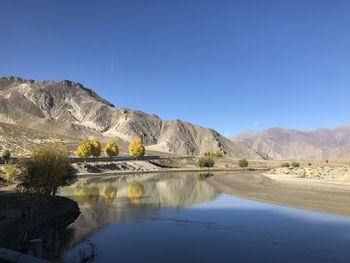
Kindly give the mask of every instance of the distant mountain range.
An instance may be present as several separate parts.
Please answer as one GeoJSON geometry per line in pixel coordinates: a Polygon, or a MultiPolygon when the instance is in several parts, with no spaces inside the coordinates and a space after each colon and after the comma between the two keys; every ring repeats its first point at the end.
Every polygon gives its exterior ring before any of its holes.
{"type": "Polygon", "coordinates": [[[116,107],[79,83],[66,80],[57,82],[28,80],[13,76],[0,78],[0,141],[5,142],[1,147],[5,147],[17,149],[24,146],[23,140],[28,140],[27,145],[43,142],[49,135],[58,136],[63,141],[71,141],[75,143],[83,138],[114,138],[126,144],[137,137],[142,138],[149,150],[165,152],[181,155],[195,155],[208,151],[221,151],[231,157],[240,158],[260,159],[263,157],[242,142],[234,142],[222,136],[213,129],[206,128],[179,120],[163,120],[155,115],[150,115],[140,111],[116,107]],[[16,133],[18,137],[13,138],[16,133]]]}
{"type": "Polygon", "coordinates": [[[262,131],[263,132],[248,131],[232,138],[233,141],[238,142],[242,142],[255,150],[266,154],[273,159],[288,159],[321,160],[350,160],[350,125],[331,129],[322,128],[307,132],[300,131],[293,129],[274,128],[262,131]]]}

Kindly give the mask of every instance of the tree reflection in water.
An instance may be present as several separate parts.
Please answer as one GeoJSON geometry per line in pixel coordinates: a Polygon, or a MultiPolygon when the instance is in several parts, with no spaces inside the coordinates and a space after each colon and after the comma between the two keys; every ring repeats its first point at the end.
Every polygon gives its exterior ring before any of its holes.
{"type": "Polygon", "coordinates": [[[197,178],[199,181],[203,181],[208,178],[213,176],[213,174],[208,172],[206,173],[200,173],[197,177],[197,178]]]}
{"type": "Polygon", "coordinates": [[[136,182],[133,182],[128,186],[128,190],[127,195],[130,201],[134,204],[136,204],[140,203],[140,201],[144,194],[144,188],[142,184],[136,182]]]}
{"type": "Polygon", "coordinates": [[[100,192],[98,187],[94,186],[89,186],[87,187],[77,187],[76,190],[76,201],[77,201],[79,205],[83,205],[87,204],[92,205],[96,205],[98,201],[100,196],[100,192]]]}
{"type": "Polygon", "coordinates": [[[116,197],[117,193],[117,187],[111,186],[109,186],[105,189],[104,194],[104,201],[108,204],[112,204],[114,201],[116,197]]]}
{"type": "Polygon", "coordinates": [[[93,233],[112,223],[122,223],[149,217],[160,208],[174,208],[176,209],[211,200],[215,198],[216,194],[213,188],[203,180],[209,175],[201,175],[198,173],[180,173],[158,174],[141,174],[117,176],[97,176],[81,178],[74,186],[66,187],[61,190],[60,194],[75,199],[79,204],[81,215],[71,226],[75,230],[73,239],[71,246],[77,243],[85,240],[93,233]]]}

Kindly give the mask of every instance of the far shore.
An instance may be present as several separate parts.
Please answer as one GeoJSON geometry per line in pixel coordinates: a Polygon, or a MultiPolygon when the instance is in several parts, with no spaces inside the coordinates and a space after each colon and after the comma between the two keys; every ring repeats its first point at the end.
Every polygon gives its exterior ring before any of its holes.
{"type": "MultiPolygon", "coordinates": [[[[172,168],[170,169],[164,168],[157,170],[150,170],[128,171],[122,171],[118,170],[112,171],[110,170],[97,173],[82,172],[77,174],[79,177],[92,176],[118,175],[139,174],[160,173],[169,173],[190,172],[200,172],[204,173],[217,172],[241,172],[242,174],[242,169],[232,168],[226,168],[228,169],[220,168],[216,168],[204,169],[196,168],[190,169],[186,168],[184,169],[172,168]]],[[[250,168],[252,169],[247,169],[244,171],[249,172],[253,172],[251,171],[259,172],[257,171],[263,172],[269,170],[265,168],[250,168]]]]}
{"type": "Polygon", "coordinates": [[[207,179],[206,182],[212,186],[219,192],[253,200],[286,206],[328,213],[350,216],[350,183],[344,183],[334,182],[319,180],[301,179],[299,178],[287,180],[280,180],[276,177],[265,175],[261,172],[256,171],[245,173],[239,172],[221,173],[207,179]]]}

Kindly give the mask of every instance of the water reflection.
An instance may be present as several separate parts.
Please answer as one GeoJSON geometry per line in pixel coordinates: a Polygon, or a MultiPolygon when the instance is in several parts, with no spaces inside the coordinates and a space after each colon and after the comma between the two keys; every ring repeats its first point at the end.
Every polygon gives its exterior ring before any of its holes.
{"type": "Polygon", "coordinates": [[[117,187],[113,186],[108,186],[105,190],[103,194],[104,200],[107,204],[112,204],[116,197],[117,193],[117,187]]]}
{"type": "Polygon", "coordinates": [[[202,173],[198,174],[197,179],[201,181],[202,181],[212,176],[213,176],[213,174],[208,172],[206,173],[202,173]]]}
{"type": "Polygon", "coordinates": [[[61,189],[60,194],[75,199],[78,203],[82,213],[72,226],[74,230],[74,237],[72,244],[85,239],[94,232],[113,222],[125,222],[153,216],[158,210],[158,208],[176,208],[187,207],[205,201],[213,200],[216,195],[215,191],[204,180],[205,176],[211,176],[196,173],[182,174],[170,173],[172,174],[145,174],[117,176],[99,176],[80,179],[75,185],[61,189]]]}
{"type": "Polygon", "coordinates": [[[129,199],[133,204],[137,204],[141,202],[140,201],[144,194],[144,188],[142,184],[135,182],[136,183],[132,183],[128,186],[128,190],[127,194],[129,199]]]}
{"type": "Polygon", "coordinates": [[[88,239],[97,246],[95,262],[111,262],[116,258],[121,262],[250,262],[282,262],[286,263],[303,262],[335,262],[346,263],[350,262],[348,250],[350,243],[350,218],[330,215],[252,201],[226,195],[217,195],[205,181],[210,174],[189,173],[191,174],[156,174],[130,175],[118,177],[95,177],[82,179],[74,186],[63,189],[62,194],[74,197],[79,203],[82,213],[72,226],[71,245],[80,244],[65,254],[66,262],[73,262],[79,247],[84,245],[83,241],[88,239]]]}
{"type": "Polygon", "coordinates": [[[100,192],[98,187],[94,186],[84,186],[82,187],[77,187],[75,191],[76,199],[76,200],[79,204],[80,205],[86,205],[84,204],[92,205],[92,206],[97,204],[98,201],[100,196],[100,192]]]}

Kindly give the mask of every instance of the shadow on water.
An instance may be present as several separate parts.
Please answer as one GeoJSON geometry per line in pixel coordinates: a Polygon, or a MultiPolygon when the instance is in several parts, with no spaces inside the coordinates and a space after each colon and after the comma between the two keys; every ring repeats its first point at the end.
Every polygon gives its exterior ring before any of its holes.
{"type": "Polygon", "coordinates": [[[1,218],[0,237],[0,246],[20,252],[25,254],[30,253],[31,248],[30,243],[30,239],[42,239],[43,243],[43,257],[57,262],[61,256],[61,252],[69,247],[72,242],[75,235],[73,228],[67,228],[66,226],[71,224],[79,215],[79,210],[75,202],[64,197],[56,197],[46,203],[37,206],[32,209],[32,213],[30,217],[25,217],[21,216],[20,201],[14,192],[2,196],[0,204],[2,211],[3,218],[1,218]]]}

